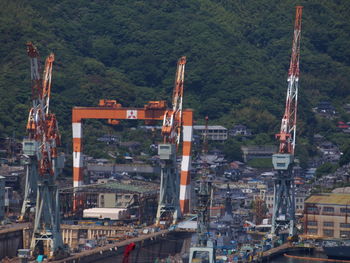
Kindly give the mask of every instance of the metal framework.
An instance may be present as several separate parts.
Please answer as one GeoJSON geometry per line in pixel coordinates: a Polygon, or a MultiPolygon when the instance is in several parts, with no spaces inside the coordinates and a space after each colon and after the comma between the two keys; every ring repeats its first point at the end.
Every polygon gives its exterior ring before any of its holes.
{"type": "Polygon", "coordinates": [[[51,87],[52,67],[54,60],[54,54],[52,53],[46,58],[43,78],[41,79],[39,74],[40,66],[38,62],[39,54],[36,48],[32,43],[27,43],[27,51],[30,58],[31,68],[33,106],[30,111],[27,126],[27,130],[29,134],[29,139],[24,140],[24,155],[28,156],[27,171],[25,195],[25,199],[23,205],[21,219],[25,216],[28,209],[33,203],[34,191],[37,187],[35,207],[35,216],[33,233],[30,247],[33,254],[43,254],[51,258],[58,250],[62,249],[63,245],[60,228],[58,193],[56,182],[56,178],[58,174],[58,168],[59,159],[57,153],[57,147],[60,143],[60,136],[55,115],[49,112],[49,104],[51,87]]]}
{"type": "Polygon", "coordinates": [[[213,263],[215,262],[215,248],[212,241],[209,238],[209,231],[210,217],[209,213],[211,189],[211,183],[207,180],[206,176],[202,176],[199,187],[196,192],[198,197],[197,214],[197,245],[190,247],[189,260],[190,263],[194,262],[198,262],[198,259],[204,259],[208,262],[213,263]]]}
{"type": "MultiPolygon", "coordinates": [[[[173,92],[175,96],[181,94],[181,97],[174,96],[172,109],[167,109],[165,101],[151,101],[142,108],[124,108],[114,100],[101,100],[98,107],[73,107],[72,112],[73,146],[73,187],[79,187],[84,185],[84,169],[82,152],[83,144],[82,121],[85,119],[107,119],[109,123],[115,124],[122,120],[145,120],[146,122],[163,121],[162,135],[166,138],[165,142],[170,141],[175,143],[180,141],[180,127],[182,127],[183,138],[182,141],[182,156],[179,197],[180,195],[180,209],[182,213],[189,213],[190,185],[190,171],[193,124],[193,111],[189,109],[182,110],[182,87],[173,92]]],[[[176,87],[183,86],[183,78],[184,66],[186,61],[184,57],[179,60],[177,74],[176,83],[176,87]]],[[[82,207],[82,201],[77,195],[74,201],[73,208],[76,211],[82,207]]]]}
{"type": "Polygon", "coordinates": [[[41,71],[40,66],[40,57],[39,53],[37,49],[30,41],[27,45],[27,52],[30,59],[31,74],[32,88],[32,106],[29,112],[29,114],[26,128],[28,133],[28,138],[23,140],[23,160],[26,167],[26,181],[24,194],[24,198],[21,211],[20,221],[28,220],[30,216],[30,212],[34,210],[36,202],[37,187],[38,173],[38,151],[37,147],[39,138],[36,135],[36,130],[38,126],[38,118],[40,107],[40,92],[42,84],[42,79],[39,72],[41,71]]]}
{"type": "Polygon", "coordinates": [[[186,57],[182,57],[178,60],[173,93],[172,109],[165,112],[163,120],[162,132],[163,138],[163,144],[158,144],[158,151],[161,161],[161,174],[160,191],[158,207],[156,217],[156,224],[159,225],[161,220],[168,222],[172,221],[174,225],[180,216],[180,210],[179,195],[180,191],[178,171],[176,163],[176,152],[179,146],[183,115],[182,108],[183,95],[185,66],[186,62],[186,57]]]}
{"type": "Polygon", "coordinates": [[[302,6],[296,6],[296,13],[290,65],[288,75],[288,86],[286,100],[285,111],[282,119],[280,133],[276,134],[276,137],[279,141],[279,152],[272,157],[274,168],[278,173],[274,179],[274,202],[272,220],[272,235],[278,235],[281,230],[288,229],[289,235],[290,237],[295,236],[296,232],[295,225],[295,190],[293,172],[294,152],[295,148],[297,109],[297,104],[299,73],[300,43],[301,33],[301,26],[302,6]]]}
{"type": "MultiPolygon", "coordinates": [[[[205,158],[205,166],[203,173],[201,177],[199,186],[196,190],[197,200],[198,200],[197,205],[197,241],[196,245],[190,248],[190,253],[189,262],[196,262],[199,258],[203,259],[204,258],[209,262],[215,262],[215,248],[212,242],[209,238],[210,214],[210,209],[212,198],[212,183],[208,180],[209,170],[208,164],[205,158]]],[[[203,147],[202,151],[205,156],[208,154],[208,118],[206,115],[205,122],[205,131],[203,135],[203,147]]],[[[232,215],[231,203],[229,205],[230,208],[226,207],[231,215],[232,215]]],[[[231,202],[230,196],[225,200],[231,202]]]]}

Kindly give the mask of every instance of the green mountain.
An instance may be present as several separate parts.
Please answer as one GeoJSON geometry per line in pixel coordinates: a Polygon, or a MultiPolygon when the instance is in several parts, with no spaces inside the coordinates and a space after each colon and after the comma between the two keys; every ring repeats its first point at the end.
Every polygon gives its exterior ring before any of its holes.
{"type": "Polygon", "coordinates": [[[177,58],[187,55],[184,107],[195,108],[197,120],[208,114],[212,122],[231,126],[235,123],[244,123],[256,133],[264,133],[271,135],[277,132],[283,111],[287,85],[286,81],[291,49],[295,4],[304,5],[303,15],[300,68],[301,66],[298,133],[306,138],[318,130],[322,131],[322,126],[311,111],[320,100],[330,100],[341,112],[341,106],[350,100],[350,0],[310,0],[306,1],[250,0],[156,0],[138,1],[132,0],[106,1],[60,0],[46,1],[2,0],[0,12],[0,137],[10,135],[15,131],[17,135],[24,135],[31,94],[29,60],[26,54],[25,43],[30,40],[36,44],[42,56],[42,61],[51,50],[55,53],[56,59],[54,64],[51,109],[57,115],[63,135],[67,139],[71,136],[70,125],[72,106],[92,106],[97,104],[99,98],[116,99],[125,106],[141,106],[148,100],[165,99],[170,100],[177,58]]]}

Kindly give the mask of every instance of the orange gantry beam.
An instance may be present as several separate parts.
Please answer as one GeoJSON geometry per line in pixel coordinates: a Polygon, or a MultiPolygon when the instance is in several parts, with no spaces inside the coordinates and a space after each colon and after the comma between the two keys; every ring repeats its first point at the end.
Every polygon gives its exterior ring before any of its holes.
{"type": "MultiPolygon", "coordinates": [[[[82,122],[85,119],[97,119],[120,120],[149,120],[158,121],[163,120],[165,112],[171,109],[166,109],[163,107],[151,107],[154,103],[147,105],[143,108],[123,108],[116,104],[109,107],[104,106],[98,107],[73,107],[72,112],[73,148],[73,186],[78,187],[83,185],[83,166],[82,145],[83,141],[82,122]]],[[[183,143],[183,147],[180,181],[180,207],[182,213],[189,213],[190,187],[190,174],[191,154],[192,144],[193,122],[193,112],[190,108],[183,111],[183,133],[182,139],[183,143]]],[[[74,201],[73,207],[76,211],[80,206],[80,202],[77,197],[74,201]]]]}

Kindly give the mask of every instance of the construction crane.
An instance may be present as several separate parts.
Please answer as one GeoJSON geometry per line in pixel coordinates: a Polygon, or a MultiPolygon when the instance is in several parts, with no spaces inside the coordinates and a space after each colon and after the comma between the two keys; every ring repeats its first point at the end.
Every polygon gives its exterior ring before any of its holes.
{"type": "Polygon", "coordinates": [[[272,220],[272,227],[271,232],[272,236],[276,236],[280,234],[280,231],[288,229],[289,238],[294,237],[296,233],[295,222],[295,190],[293,174],[293,168],[295,147],[296,133],[297,105],[299,74],[300,42],[301,36],[301,28],[302,6],[296,6],[296,14],[294,28],[294,32],[290,65],[288,73],[288,85],[285,108],[285,111],[282,119],[280,131],[276,136],[279,141],[279,146],[278,153],[272,156],[272,160],[274,168],[277,173],[274,179],[274,200],[272,220]]]}
{"type": "Polygon", "coordinates": [[[34,227],[30,248],[33,255],[45,255],[51,258],[57,254],[63,247],[62,237],[60,231],[59,205],[58,198],[58,188],[56,184],[56,178],[58,174],[59,168],[62,168],[62,158],[58,158],[57,147],[60,143],[60,136],[57,121],[55,115],[49,112],[49,106],[51,89],[52,67],[54,60],[54,54],[52,53],[46,58],[44,71],[42,80],[40,77],[40,63],[38,62],[39,54],[36,48],[32,43],[27,43],[27,50],[31,63],[32,92],[33,98],[33,106],[30,112],[27,125],[27,129],[29,134],[29,139],[24,142],[23,153],[32,156],[36,155],[35,160],[37,167],[31,172],[36,179],[31,178],[31,183],[37,187],[34,227]]]}
{"type": "Polygon", "coordinates": [[[185,55],[178,60],[172,100],[172,109],[166,111],[163,118],[162,134],[164,142],[158,145],[158,153],[161,160],[161,174],[160,193],[158,207],[156,217],[156,224],[159,225],[162,219],[167,219],[164,221],[168,221],[172,219],[172,223],[175,224],[181,213],[179,200],[180,188],[180,183],[176,161],[176,152],[179,146],[183,114],[182,109],[184,82],[184,76],[186,60],[185,55]]]}

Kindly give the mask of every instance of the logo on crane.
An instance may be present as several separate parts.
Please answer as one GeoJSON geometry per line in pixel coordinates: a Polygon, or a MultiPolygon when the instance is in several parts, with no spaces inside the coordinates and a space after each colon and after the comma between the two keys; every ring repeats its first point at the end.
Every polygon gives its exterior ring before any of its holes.
{"type": "Polygon", "coordinates": [[[127,119],[137,119],[137,110],[127,110],[127,119]]]}

